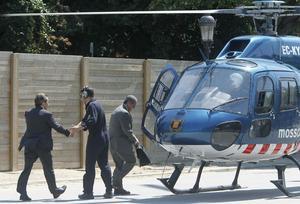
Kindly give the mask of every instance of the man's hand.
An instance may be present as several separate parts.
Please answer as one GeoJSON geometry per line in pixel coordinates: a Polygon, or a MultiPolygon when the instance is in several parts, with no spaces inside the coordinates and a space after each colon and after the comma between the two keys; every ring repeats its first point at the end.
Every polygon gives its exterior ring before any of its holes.
{"type": "Polygon", "coordinates": [[[140,145],[139,141],[137,139],[136,142],[134,144],[137,149],[140,145]]]}
{"type": "Polygon", "coordinates": [[[18,151],[21,151],[23,147],[24,146],[20,144],[18,147],[18,151]]]}
{"type": "Polygon", "coordinates": [[[69,127],[70,134],[71,132],[70,136],[74,136],[74,134],[78,132],[84,128],[79,124],[76,125],[73,125],[70,129],[69,127]]]}
{"type": "Polygon", "coordinates": [[[70,128],[67,130],[70,132],[69,137],[74,137],[75,133],[74,129],[70,128]]]}

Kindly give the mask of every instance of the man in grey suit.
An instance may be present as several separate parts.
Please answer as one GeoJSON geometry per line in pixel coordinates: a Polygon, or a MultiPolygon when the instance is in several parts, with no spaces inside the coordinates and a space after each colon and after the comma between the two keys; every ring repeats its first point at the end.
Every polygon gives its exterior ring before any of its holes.
{"type": "Polygon", "coordinates": [[[132,128],[132,117],[130,113],[135,107],[137,103],[137,98],[132,95],[128,95],[125,99],[122,105],[121,105],[114,110],[111,116],[109,128],[109,131],[111,146],[110,150],[115,164],[115,169],[113,173],[113,179],[114,195],[128,195],[131,193],[124,189],[122,180],[132,169],[136,162],[134,147],[139,145],[139,141],[134,134],[132,128]]]}

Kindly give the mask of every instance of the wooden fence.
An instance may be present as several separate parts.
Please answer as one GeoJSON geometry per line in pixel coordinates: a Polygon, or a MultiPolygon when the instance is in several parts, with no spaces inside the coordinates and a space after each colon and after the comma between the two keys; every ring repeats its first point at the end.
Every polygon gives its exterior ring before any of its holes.
{"type": "Polygon", "coordinates": [[[8,52],[4,52],[0,54],[0,171],[12,169],[10,167],[11,162],[10,155],[10,143],[11,145],[10,136],[10,115],[10,97],[11,91],[10,93],[11,88],[10,83],[10,67],[11,61],[10,63],[11,54],[13,54],[8,52]]]}
{"type": "MultiPolygon", "coordinates": [[[[88,85],[94,88],[96,98],[100,100],[105,110],[107,119],[109,122],[111,112],[121,103],[126,95],[133,94],[137,97],[139,101],[137,106],[133,113],[134,123],[134,131],[139,138],[157,158],[161,156],[162,152],[149,143],[142,133],[140,127],[145,103],[147,99],[160,70],[168,63],[172,64],[179,72],[189,65],[195,62],[183,61],[175,61],[148,59],[149,60],[135,59],[109,58],[90,58],[79,56],[45,55],[29,54],[23,54],[7,52],[0,52],[0,167],[0,171],[17,170],[23,168],[23,150],[19,153],[17,149],[20,139],[24,133],[25,129],[24,111],[31,108],[34,104],[33,100],[36,94],[40,92],[45,92],[49,97],[49,109],[57,120],[66,127],[69,127],[80,120],[84,113],[83,105],[80,102],[79,94],[80,88],[84,85],[88,85]]],[[[72,138],[67,138],[53,131],[54,145],[53,157],[55,168],[79,168],[84,166],[86,135],[83,133],[72,138]]],[[[36,167],[40,167],[39,163],[36,167]]]]}

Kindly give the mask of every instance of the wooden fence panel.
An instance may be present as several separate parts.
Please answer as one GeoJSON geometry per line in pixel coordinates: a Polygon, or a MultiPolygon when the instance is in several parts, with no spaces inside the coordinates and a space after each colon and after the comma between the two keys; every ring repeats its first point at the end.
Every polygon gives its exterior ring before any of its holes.
{"type": "Polygon", "coordinates": [[[10,138],[9,112],[10,92],[10,68],[11,52],[0,52],[0,171],[6,171],[10,169],[10,148],[9,150],[10,138]]]}
{"type": "Polygon", "coordinates": [[[108,126],[109,124],[110,116],[114,109],[122,103],[127,94],[131,94],[135,95],[138,99],[138,103],[134,111],[132,112],[133,120],[134,133],[138,136],[142,143],[142,138],[141,123],[143,111],[143,59],[127,59],[97,58],[89,58],[89,85],[95,89],[95,95],[101,102],[104,108],[106,115],[108,126]]]}
{"type": "MultiPolygon", "coordinates": [[[[49,98],[49,106],[48,110],[53,113],[54,118],[66,128],[79,121],[80,117],[79,115],[80,99],[79,95],[80,87],[80,66],[81,56],[44,55],[23,54],[19,54],[18,70],[19,96],[18,94],[19,102],[18,110],[19,112],[19,140],[24,133],[26,126],[24,116],[24,112],[34,106],[34,98],[37,93],[42,92],[46,93],[49,98]]],[[[77,135],[73,138],[67,138],[53,130],[54,148],[53,154],[54,168],[76,168],[80,167],[80,139],[77,135]]],[[[19,169],[23,167],[23,151],[19,155],[18,163],[19,169]]],[[[39,163],[36,167],[40,167],[39,163]]]]}

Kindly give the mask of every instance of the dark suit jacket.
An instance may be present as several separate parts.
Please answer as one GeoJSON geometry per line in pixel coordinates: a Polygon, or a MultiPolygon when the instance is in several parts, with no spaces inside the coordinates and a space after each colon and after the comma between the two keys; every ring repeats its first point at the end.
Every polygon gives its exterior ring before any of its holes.
{"type": "Polygon", "coordinates": [[[108,144],[109,142],[106,124],[106,120],[105,113],[99,101],[95,99],[93,99],[88,103],[86,105],[86,112],[81,124],[84,129],[89,131],[88,142],[88,143],[101,144],[108,144]]]}
{"type": "Polygon", "coordinates": [[[67,136],[69,136],[70,132],[55,121],[51,113],[41,107],[35,107],[30,110],[25,112],[26,125],[27,125],[26,131],[20,143],[19,150],[24,146],[33,149],[37,148],[43,150],[49,151],[53,149],[53,142],[51,130],[54,129],[58,132],[67,136]]]}

